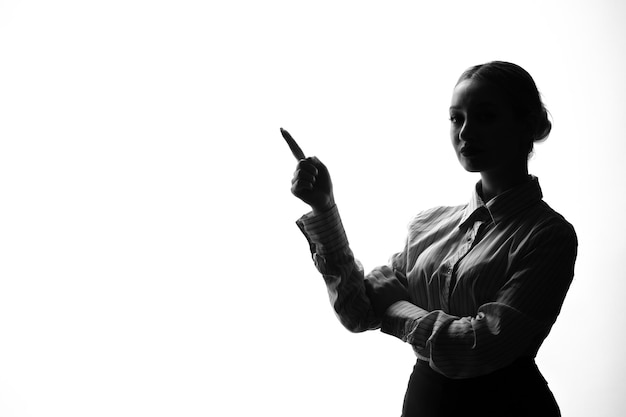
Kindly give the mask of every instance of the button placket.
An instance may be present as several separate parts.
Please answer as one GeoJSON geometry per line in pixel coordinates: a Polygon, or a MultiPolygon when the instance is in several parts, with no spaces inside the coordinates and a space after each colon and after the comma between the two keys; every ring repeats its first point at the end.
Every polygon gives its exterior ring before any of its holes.
{"type": "Polygon", "coordinates": [[[452,294],[458,282],[456,275],[458,265],[471,250],[477,241],[477,237],[481,227],[486,223],[478,219],[466,233],[464,245],[463,243],[454,257],[452,262],[448,265],[447,286],[448,294],[447,305],[450,305],[452,294]]]}

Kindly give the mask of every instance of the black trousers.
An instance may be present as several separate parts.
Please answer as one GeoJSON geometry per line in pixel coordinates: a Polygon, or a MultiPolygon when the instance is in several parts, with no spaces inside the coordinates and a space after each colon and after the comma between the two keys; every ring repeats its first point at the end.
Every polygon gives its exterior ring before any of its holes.
{"type": "Polygon", "coordinates": [[[431,369],[427,362],[418,361],[410,378],[404,401],[402,417],[450,417],[454,416],[509,417],[560,417],[560,411],[552,393],[532,358],[521,358],[509,366],[484,376],[465,379],[453,379],[447,378],[431,369]]]}

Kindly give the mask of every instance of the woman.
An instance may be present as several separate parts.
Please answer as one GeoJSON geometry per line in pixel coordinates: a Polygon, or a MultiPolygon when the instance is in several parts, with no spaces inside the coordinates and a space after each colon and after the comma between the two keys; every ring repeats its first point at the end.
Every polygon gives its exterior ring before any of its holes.
{"type": "Polygon", "coordinates": [[[331,179],[325,166],[315,157],[300,160],[292,182],[292,193],[311,206],[312,212],[299,219],[297,223],[309,241],[316,267],[323,274],[334,309],[343,325],[354,333],[377,328],[412,345],[417,357],[404,400],[403,416],[559,416],[560,412],[552,394],[533,360],[557,317],[572,279],[577,249],[577,240],[573,227],[544,202],[537,178],[528,174],[528,158],[535,142],[548,137],[551,125],[533,78],[516,64],[497,61],[472,67],[463,73],[454,88],[450,110],[451,140],[460,163],[468,172],[479,172],[481,177],[468,204],[454,207],[437,207],[420,213],[411,221],[404,250],[392,256],[388,265],[377,268],[366,276],[350,249],[333,196],[331,179]]]}

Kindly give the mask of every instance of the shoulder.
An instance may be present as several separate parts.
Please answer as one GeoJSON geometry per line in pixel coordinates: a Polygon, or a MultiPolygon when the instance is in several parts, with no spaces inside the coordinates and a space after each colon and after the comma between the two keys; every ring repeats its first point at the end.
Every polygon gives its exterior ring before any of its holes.
{"type": "Polygon", "coordinates": [[[408,229],[412,232],[419,232],[444,227],[451,224],[457,224],[462,215],[466,205],[461,205],[457,206],[438,206],[420,212],[409,221],[408,229]]]}
{"type": "Polygon", "coordinates": [[[537,244],[542,241],[554,244],[562,244],[576,247],[578,243],[577,237],[574,226],[562,215],[549,206],[545,201],[541,200],[527,214],[532,220],[533,225],[532,229],[534,233],[530,237],[530,242],[537,244]]]}
{"type": "Polygon", "coordinates": [[[547,229],[554,232],[558,232],[571,235],[576,236],[575,230],[573,225],[565,219],[565,217],[556,211],[545,202],[542,199],[538,205],[541,216],[542,229],[547,229]]]}

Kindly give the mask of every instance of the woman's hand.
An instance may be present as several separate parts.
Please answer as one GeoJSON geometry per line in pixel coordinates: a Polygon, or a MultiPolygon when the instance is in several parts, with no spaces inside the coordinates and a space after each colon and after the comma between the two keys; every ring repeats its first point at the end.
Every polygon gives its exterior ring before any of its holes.
{"type": "Polygon", "coordinates": [[[335,204],[332,186],[332,182],[328,170],[322,162],[316,157],[311,157],[299,160],[296,170],[293,177],[291,190],[293,194],[304,202],[310,205],[314,213],[320,213],[329,209],[335,204]]]}
{"type": "Polygon", "coordinates": [[[377,316],[382,317],[387,309],[393,304],[398,301],[409,299],[408,288],[408,282],[406,278],[402,273],[393,270],[387,266],[383,266],[375,269],[366,276],[364,281],[367,295],[377,316]]]}

